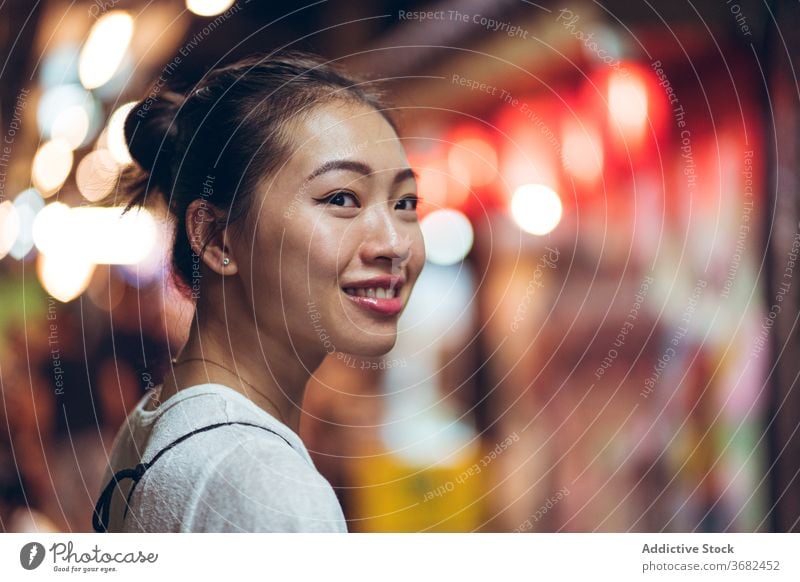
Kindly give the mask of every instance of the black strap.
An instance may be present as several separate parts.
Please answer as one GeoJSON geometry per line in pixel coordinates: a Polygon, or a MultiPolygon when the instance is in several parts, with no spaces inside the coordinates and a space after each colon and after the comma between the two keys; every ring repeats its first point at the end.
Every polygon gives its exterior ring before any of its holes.
{"type": "Polygon", "coordinates": [[[236,424],[257,427],[277,435],[292,447],[290,442],[277,432],[261,425],[247,422],[232,421],[210,425],[202,427],[180,437],[156,453],[150,461],[140,463],[133,468],[125,469],[116,472],[102,492],[95,507],[92,520],[94,531],[101,533],[107,532],[111,501],[114,490],[122,479],[129,478],[134,482],[127,497],[125,511],[123,517],[124,521],[130,506],[130,498],[137,484],[146,471],[150,467],[166,452],[183,441],[196,434],[224,426],[236,424]]]}

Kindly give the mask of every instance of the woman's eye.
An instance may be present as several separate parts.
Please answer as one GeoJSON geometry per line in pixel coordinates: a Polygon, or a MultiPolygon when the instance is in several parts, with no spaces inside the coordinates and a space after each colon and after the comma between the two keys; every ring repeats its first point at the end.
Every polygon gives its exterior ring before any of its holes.
{"type": "Polygon", "coordinates": [[[325,203],[344,207],[358,207],[358,203],[356,198],[354,194],[350,192],[344,191],[340,191],[333,194],[324,200],[325,203]],[[354,204],[348,205],[347,202],[348,197],[354,204]]]}
{"type": "Polygon", "coordinates": [[[403,205],[405,206],[398,209],[404,210],[408,210],[415,211],[419,202],[420,198],[416,196],[407,197],[402,199],[398,201],[398,205],[403,205]]]}

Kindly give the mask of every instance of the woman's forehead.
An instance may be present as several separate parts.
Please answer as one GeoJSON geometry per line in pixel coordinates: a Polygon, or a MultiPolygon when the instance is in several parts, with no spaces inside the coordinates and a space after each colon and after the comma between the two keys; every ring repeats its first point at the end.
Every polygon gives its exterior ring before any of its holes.
{"type": "Polygon", "coordinates": [[[292,174],[306,177],[320,166],[333,160],[358,160],[366,163],[377,171],[407,165],[405,153],[399,139],[391,126],[379,112],[367,105],[335,102],[317,107],[313,112],[298,121],[292,136],[295,143],[292,156],[287,166],[291,166],[292,174]]]}

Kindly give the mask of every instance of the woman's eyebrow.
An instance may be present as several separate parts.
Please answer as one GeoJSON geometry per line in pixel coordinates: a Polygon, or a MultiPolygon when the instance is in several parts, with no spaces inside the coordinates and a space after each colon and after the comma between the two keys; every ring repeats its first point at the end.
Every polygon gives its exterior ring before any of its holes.
{"type": "Polygon", "coordinates": [[[409,168],[404,168],[396,174],[393,180],[393,185],[396,185],[403,181],[407,179],[411,179],[418,180],[419,178],[417,173],[413,169],[409,168]]]}
{"type": "MultiPolygon", "coordinates": [[[[330,160],[315,170],[305,179],[304,184],[325,173],[336,170],[346,170],[358,173],[367,176],[373,174],[374,170],[367,164],[363,162],[352,160],[330,160]]],[[[418,179],[417,173],[412,168],[404,168],[397,173],[393,180],[393,186],[407,179],[411,178],[418,179]]]]}

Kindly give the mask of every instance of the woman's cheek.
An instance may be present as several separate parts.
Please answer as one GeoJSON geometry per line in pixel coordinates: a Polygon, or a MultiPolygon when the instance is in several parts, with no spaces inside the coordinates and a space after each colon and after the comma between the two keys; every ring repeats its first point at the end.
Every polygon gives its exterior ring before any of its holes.
{"type": "Polygon", "coordinates": [[[414,256],[412,259],[414,262],[414,268],[418,276],[424,266],[426,258],[426,253],[425,249],[424,240],[420,232],[419,236],[413,250],[414,256]]]}
{"type": "Polygon", "coordinates": [[[346,267],[352,259],[360,236],[354,228],[346,229],[346,221],[333,222],[320,220],[317,224],[310,242],[310,259],[315,266],[327,273],[340,271],[346,267]]]}

